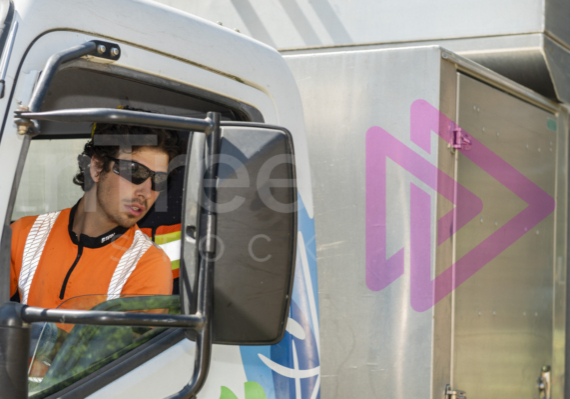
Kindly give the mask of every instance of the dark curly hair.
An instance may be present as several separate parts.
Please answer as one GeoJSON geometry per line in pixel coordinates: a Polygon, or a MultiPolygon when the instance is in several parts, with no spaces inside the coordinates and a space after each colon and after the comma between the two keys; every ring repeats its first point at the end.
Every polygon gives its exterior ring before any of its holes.
{"type": "MultiPolygon", "coordinates": [[[[115,124],[101,124],[97,123],[94,128],[92,139],[85,144],[83,153],[78,156],[79,170],[73,179],[73,183],[80,186],[83,191],[89,191],[94,183],[89,172],[89,168],[93,157],[103,163],[102,175],[109,172],[111,161],[108,157],[117,158],[121,151],[133,153],[142,148],[148,147],[156,149],[167,154],[169,158],[169,162],[179,155],[185,152],[186,142],[177,131],[172,130],[115,124]]],[[[126,107],[122,109],[149,112],[139,109],[126,107]]]]}

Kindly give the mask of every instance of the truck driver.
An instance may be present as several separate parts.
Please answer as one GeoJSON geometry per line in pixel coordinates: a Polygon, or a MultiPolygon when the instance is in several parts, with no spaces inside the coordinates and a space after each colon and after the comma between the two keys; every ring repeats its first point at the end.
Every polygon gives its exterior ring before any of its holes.
{"type": "Polygon", "coordinates": [[[92,139],[85,145],[84,151],[79,157],[79,171],[73,181],[86,192],[73,208],[37,216],[23,217],[12,224],[11,270],[11,295],[25,304],[47,308],[55,308],[70,297],[93,294],[106,294],[108,299],[124,294],[170,295],[172,291],[172,277],[170,259],[138,228],[137,223],[154,204],[160,192],[166,190],[169,161],[181,153],[181,140],[176,132],[160,129],[108,124],[96,124],[93,129],[92,139]]]}

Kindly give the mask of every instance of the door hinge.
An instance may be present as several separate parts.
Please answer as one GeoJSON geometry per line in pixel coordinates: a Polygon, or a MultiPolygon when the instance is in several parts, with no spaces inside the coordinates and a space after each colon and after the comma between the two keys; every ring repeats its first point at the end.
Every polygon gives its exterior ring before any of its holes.
{"type": "Polygon", "coordinates": [[[444,399],[467,399],[466,393],[464,391],[456,390],[452,389],[450,385],[448,384],[445,389],[444,395],[444,399]]]}
{"type": "Polygon", "coordinates": [[[452,141],[451,147],[454,149],[469,150],[472,144],[471,137],[461,128],[458,127],[453,130],[452,141]]]}

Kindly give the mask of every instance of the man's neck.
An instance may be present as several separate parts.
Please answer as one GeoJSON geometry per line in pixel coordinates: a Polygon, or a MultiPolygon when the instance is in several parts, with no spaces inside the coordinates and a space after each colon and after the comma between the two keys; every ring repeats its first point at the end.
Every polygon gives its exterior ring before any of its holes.
{"type": "Polygon", "coordinates": [[[117,227],[118,224],[111,222],[97,205],[97,201],[95,193],[91,193],[95,190],[91,190],[85,194],[78,204],[74,217],[72,229],[78,238],[82,234],[91,237],[97,237],[117,227]]]}

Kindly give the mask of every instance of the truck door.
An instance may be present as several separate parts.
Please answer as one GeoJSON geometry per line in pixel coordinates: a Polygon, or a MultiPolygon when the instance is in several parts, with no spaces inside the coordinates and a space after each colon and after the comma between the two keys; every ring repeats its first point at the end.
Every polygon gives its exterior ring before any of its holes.
{"type": "MultiPolygon", "coordinates": [[[[250,88],[225,77],[208,72],[200,78],[200,68],[121,43],[122,55],[119,62],[110,65],[83,58],[67,63],[57,71],[42,107],[43,111],[67,108],[106,107],[113,109],[120,105],[134,104],[138,107],[164,114],[203,118],[209,110],[219,111],[223,121],[263,122],[265,117],[271,118],[271,112],[262,115],[258,108],[266,108],[269,101],[250,88]],[[253,107],[242,101],[251,94],[264,98],[253,107]],[[208,91],[217,85],[224,86],[221,94],[208,91]],[[174,83],[174,75],[185,77],[174,83]]],[[[0,155],[6,171],[0,185],[4,189],[0,201],[0,209],[8,209],[6,224],[28,215],[35,215],[68,207],[83,194],[71,181],[77,168],[77,155],[91,136],[90,124],[81,123],[63,124],[47,122],[41,124],[41,134],[33,138],[22,139],[12,124],[13,112],[19,104],[27,104],[38,77],[50,56],[60,51],[96,38],[73,32],[54,32],[45,35],[32,45],[23,61],[14,84],[11,80],[1,104],[6,105],[6,116],[10,121],[1,138],[0,155]],[[12,182],[19,162],[23,167],[19,181],[12,182]],[[13,207],[8,207],[11,195],[15,198],[13,207]],[[28,147],[21,151],[25,140],[28,147]]],[[[76,396],[86,397],[159,355],[167,353],[167,364],[149,366],[154,377],[143,377],[147,381],[153,381],[152,391],[147,388],[144,397],[163,397],[176,392],[187,383],[193,367],[193,343],[185,339],[182,331],[154,329],[135,331],[128,326],[108,329],[89,326],[72,334],[76,341],[60,346],[72,356],[64,359],[57,351],[54,358],[76,363],[71,373],[55,375],[57,370],[38,357],[38,345],[57,342],[57,337],[50,337],[49,326],[39,328],[34,345],[34,366],[30,368],[28,385],[30,396],[34,398],[76,396]],[[105,353],[91,345],[98,339],[103,347],[112,342],[118,344],[105,353]],[[169,384],[157,384],[156,380],[168,375],[169,384]],[[52,372],[39,369],[40,363],[51,368],[52,372]],[[116,333],[127,338],[125,342],[118,339],[116,333]],[[175,355],[167,350],[176,345],[175,355]],[[84,360],[93,358],[86,367],[84,360]],[[86,336],[90,343],[84,344],[86,336]]],[[[74,310],[113,309],[112,304],[104,296],[92,295],[84,298],[74,297],[65,305],[74,310]]],[[[137,310],[162,309],[166,312],[179,313],[180,301],[178,296],[165,297],[170,303],[157,307],[137,306],[137,310]]],[[[132,387],[123,384],[115,394],[121,396],[142,397],[132,393],[132,387]]],[[[239,356],[239,346],[232,346],[232,356],[239,356]]],[[[243,374],[243,365],[235,363],[243,374]]],[[[5,275],[9,276],[9,268],[4,268],[5,275]]],[[[6,239],[8,251],[11,243],[6,239]]],[[[143,383],[136,387],[142,390],[143,383]]],[[[6,277],[4,286],[10,281],[6,277]]]]}
{"type": "Polygon", "coordinates": [[[558,132],[562,127],[558,116],[458,72],[457,121],[460,127],[490,151],[474,147],[457,151],[456,176],[458,182],[482,200],[483,211],[457,232],[454,245],[454,263],[477,255],[477,246],[486,245],[490,262],[460,285],[452,295],[452,341],[451,378],[453,387],[466,392],[468,398],[540,398],[536,382],[543,368],[545,372],[551,371],[554,384],[561,390],[563,374],[563,319],[564,303],[565,265],[563,220],[557,223],[557,218],[564,217],[564,193],[558,192],[565,185],[557,182],[557,176],[565,176],[565,171],[557,171],[557,165],[563,165],[564,143],[560,143],[558,132]],[[531,211],[533,199],[545,193],[557,201],[556,210],[543,218],[535,218],[537,210],[531,211]]]}

